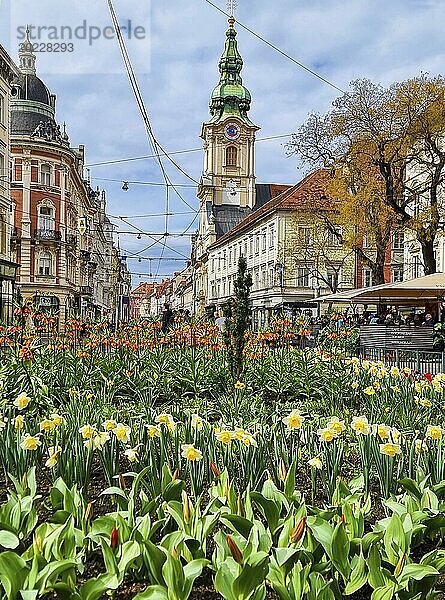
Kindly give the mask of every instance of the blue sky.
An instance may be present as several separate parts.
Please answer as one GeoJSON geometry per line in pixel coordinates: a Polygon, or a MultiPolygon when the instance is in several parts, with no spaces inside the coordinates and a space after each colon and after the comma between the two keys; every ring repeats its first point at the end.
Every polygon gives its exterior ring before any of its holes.
{"type": "MultiPolygon", "coordinates": [[[[366,77],[385,84],[427,72],[433,75],[444,72],[443,19],[445,0],[278,0],[238,0],[237,18],[289,54],[344,90],[352,79],[366,77]]],[[[224,44],[227,19],[203,0],[114,0],[121,24],[130,18],[133,24],[146,28],[146,39],[129,41],[129,49],[154,130],[161,144],[169,151],[201,148],[200,125],[207,119],[209,95],[218,78],[217,64],[224,44]]],[[[87,164],[151,154],[143,124],[124,72],[116,40],[101,39],[89,46],[87,42],[75,41],[76,47],[72,54],[38,53],[39,76],[58,97],[58,121],[65,121],[73,145],[86,144],[87,164]]],[[[276,52],[238,26],[238,45],[244,60],[243,81],[252,94],[251,118],[260,128],[258,138],[287,134],[297,129],[312,111],[325,112],[339,93],[276,52]]],[[[86,22],[102,28],[111,24],[106,1],[30,0],[0,0],[0,41],[16,58],[17,48],[17,27],[27,22],[58,26],[86,22]]],[[[107,190],[109,214],[117,216],[159,214],[165,211],[165,189],[161,186],[131,184],[128,193],[121,190],[123,180],[153,182],[163,181],[155,160],[149,159],[101,166],[91,167],[92,184],[107,190]]],[[[286,157],[282,139],[258,142],[256,174],[259,182],[296,183],[303,174],[295,157],[286,157]]],[[[164,252],[160,243],[144,251],[153,241],[149,237],[121,234],[121,250],[147,257],[159,256],[180,258],[189,255],[189,237],[169,237],[164,252]]],[[[184,263],[173,261],[146,261],[128,260],[130,270],[143,275],[134,277],[134,285],[146,279],[150,270],[160,278],[182,268],[184,263]]],[[[172,193],[170,197],[170,211],[180,213],[169,219],[169,232],[193,231],[196,225],[192,209],[172,193]]],[[[197,151],[173,156],[196,180],[201,175],[202,153],[197,151]]],[[[164,217],[137,218],[130,221],[145,232],[165,231],[164,217]]],[[[197,204],[194,187],[180,187],[184,199],[196,210],[197,204]]],[[[171,181],[180,184],[191,184],[178,171],[167,165],[171,181]]],[[[132,229],[121,222],[118,229],[125,231],[132,229]]],[[[213,0],[224,9],[224,0],[213,0]]]]}

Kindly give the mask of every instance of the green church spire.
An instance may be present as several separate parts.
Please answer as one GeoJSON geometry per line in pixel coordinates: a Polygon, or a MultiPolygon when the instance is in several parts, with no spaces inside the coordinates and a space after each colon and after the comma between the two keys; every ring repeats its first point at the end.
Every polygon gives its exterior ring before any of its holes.
{"type": "Polygon", "coordinates": [[[234,28],[235,19],[232,15],[229,19],[229,28],[226,33],[226,39],[224,51],[219,62],[220,80],[218,84],[214,89],[211,98],[210,105],[211,123],[220,123],[228,117],[237,117],[243,122],[248,125],[253,125],[247,114],[250,108],[251,100],[250,92],[242,84],[241,72],[243,65],[243,61],[238,50],[236,38],[237,33],[234,28]]]}

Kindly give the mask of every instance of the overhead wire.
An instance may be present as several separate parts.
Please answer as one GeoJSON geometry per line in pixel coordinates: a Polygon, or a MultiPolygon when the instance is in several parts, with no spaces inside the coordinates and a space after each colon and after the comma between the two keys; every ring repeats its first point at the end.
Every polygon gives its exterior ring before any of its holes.
{"type": "MultiPolygon", "coordinates": [[[[279,48],[279,47],[269,41],[246,25],[242,23],[236,18],[236,23],[242,28],[271,48],[298,66],[334,89],[342,93],[346,92],[341,88],[298,60],[279,48]]],[[[208,4],[227,17],[233,16],[226,12],[210,0],[203,0],[208,4]]]]}

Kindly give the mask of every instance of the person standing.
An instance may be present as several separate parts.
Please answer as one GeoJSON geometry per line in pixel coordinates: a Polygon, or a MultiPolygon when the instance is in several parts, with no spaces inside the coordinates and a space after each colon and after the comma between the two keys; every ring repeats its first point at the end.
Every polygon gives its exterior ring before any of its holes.
{"type": "Polygon", "coordinates": [[[163,333],[167,333],[171,326],[173,321],[173,312],[170,307],[169,303],[164,304],[164,309],[162,313],[162,329],[163,333]]]}

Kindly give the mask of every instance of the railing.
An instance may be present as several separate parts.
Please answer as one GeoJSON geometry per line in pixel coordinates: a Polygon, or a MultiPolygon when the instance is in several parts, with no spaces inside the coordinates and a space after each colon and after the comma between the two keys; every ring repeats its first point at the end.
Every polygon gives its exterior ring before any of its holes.
{"type": "Polygon", "coordinates": [[[392,365],[401,368],[407,367],[412,370],[424,373],[432,373],[445,372],[445,353],[415,349],[393,349],[374,347],[362,347],[360,349],[360,356],[374,361],[381,361],[388,365],[392,365]]]}
{"type": "Polygon", "coordinates": [[[41,240],[60,241],[61,239],[61,232],[56,230],[46,229],[39,229],[41,228],[34,230],[34,237],[41,240]]]}
{"type": "Polygon", "coordinates": [[[67,235],[66,241],[68,245],[75,246],[77,245],[77,236],[75,235],[67,235]]]}

